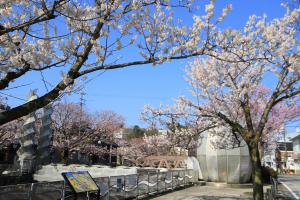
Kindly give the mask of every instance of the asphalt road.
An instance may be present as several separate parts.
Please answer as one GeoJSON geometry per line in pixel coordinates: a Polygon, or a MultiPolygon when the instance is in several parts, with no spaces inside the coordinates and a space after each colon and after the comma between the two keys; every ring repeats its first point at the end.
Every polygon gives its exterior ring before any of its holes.
{"type": "Polygon", "coordinates": [[[285,189],[288,191],[291,198],[292,197],[294,199],[300,200],[300,176],[290,175],[280,175],[278,178],[279,181],[283,187],[280,188],[285,189]]]}

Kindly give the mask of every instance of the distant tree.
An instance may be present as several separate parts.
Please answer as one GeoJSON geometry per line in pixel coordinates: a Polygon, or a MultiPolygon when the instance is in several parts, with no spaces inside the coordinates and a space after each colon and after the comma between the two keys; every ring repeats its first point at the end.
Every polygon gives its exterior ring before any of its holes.
{"type": "Polygon", "coordinates": [[[94,119],[95,128],[100,134],[101,132],[101,138],[98,139],[104,138],[108,141],[113,142],[115,137],[115,134],[123,128],[125,124],[125,118],[121,115],[113,111],[103,111],[95,114],[94,115],[95,121],[94,119]]]}
{"type": "Polygon", "coordinates": [[[262,144],[264,144],[265,150],[274,150],[277,146],[278,139],[282,137],[283,131],[285,131],[285,127],[286,123],[291,122],[299,118],[300,116],[300,103],[298,102],[288,104],[284,102],[281,102],[273,108],[271,113],[269,114],[269,118],[266,124],[261,140],[262,144]]]}
{"type": "Polygon", "coordinates": [[[129,140],[136,138],[143,138],[145,136],[157,135],[159,134],[157,129],[153,128],[149,129],[141,128],[137,125],[134,125],[133,128],[128,128],[124,129],[124,134],[126,135],[126,139],[129,140]]]}
{"type": "Polygon", "coordinates": [[[112,111],[105,111],[94,114],[88,112],[78,104],[74,103],[59,103],[54,106],[53,121],[54,134],[53,145],[56,148],[61,150],[64,159],[67,159],[69,152],[76,151],[88,154],[93,154],[100,155],[104,153],[107,153],[107,149],[103,149],[98,146],[98,141],[104,140],[107,142],[113,142],[113,134],[121,129],[124,125],[124,118],[118,114],[112,111]]]}
{"type": "Polygon", "coordinates": [[[92,142],[89,136],[93,134],[92,127],[93,126],[91,117],[85,110],[81,111],[80,105],[75,103],[59,103],[54,106],[54,111],[52,116],[54,133],[53,134],[53,147],[60,150],[63,158],[66,163],[69,155],[69,152],[74,151],[80,151],[83,147],[92,142]]]}
{"type": "MultiPolygon", "coordinates": [[[[12,121],[1,126],[0,127],[0,148],[7,144],[9,144],[13,142],[14,142],[18,143],[17,138],[22,132],[22,127],[24,122],[23,118],[19,118],[19,119],[12,121]]],[[[1,111],[1,110],[5,110],[9,108],[7,106],[4,101],[5,100],[0,100],[0,113],[1,111]]]]}
{"type": "Polygon", "coordinates": [[[0,127],[0,150],[3,145],[8,144],[13,142],[18,143],[18,136],[22,133],[22,129],[24,121],[22,118],[19,118],[19,119],[12,121],[1,126],[0,127]]]}
{"type": "Polygon", "coordinates": [[[135,138],[142,138],[144,135],[145,131],[142,129],[137,125],[133,126],[133,128],[127,128],[124,130],[125,136],[126,134],[126,139],[130,139],[128,140],[135,138]]]}
{"type": "Polygon", "coordinates": [[[156,109],[149,106],[145,106],[145,110],[141,114],[141,118],[147,123],[151,126],[164,128],[166,131],[166,135],[165,137],[168,141],[168,145],[169,151],[174,151],[174,147],[179,147],[183,149],[187,149],[196,148],[201,133],[205,131],[215,127],[216,122],[207,120],[201,116],[199,116],[191,109],[187,107],[179,105],[173,105],[175,106],[161,107],[156,109]]]}
{"type": "Polygon", "coordinates": [[[145,136],[156,136],[162,134],[158,132],[160,131],[156,128],[152,127],[151,128],[147,128],[145,131],[145,136]]]}
{"type": "Polygon", "coordinates": [[[126,145],[121,146],[118,150],[118,155],[121,155],[123,160],[129,160],[134,164],[148,156],[155,155],[155,156],[160,155],[170,155],[172,146],[171,147],[170,142],[165,135],[153,135],[149,136],[145,136],[141,138],[132,138],[126,142],[126,145]]]}

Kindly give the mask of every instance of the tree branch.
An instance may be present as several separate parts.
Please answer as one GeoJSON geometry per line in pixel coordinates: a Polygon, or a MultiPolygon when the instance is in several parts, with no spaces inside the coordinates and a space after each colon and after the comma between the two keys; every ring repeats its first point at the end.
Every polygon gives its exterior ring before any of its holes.
{"type": "Polygon", "coordinates": [[[286,94],[286,95],[279,98],[274,101],[273,106],[274,106],[278,103],[284,100],[295,96],[300,94],[300,89],[297,89],[299,90],[286,94]]]}
{"type": "Polygon", "coordinates": [[[78,73],[78,77],[89,73],[101,70],[109,70],[121,68],[132,66],[149,64],[157,62],[161,60],[174,60],[183,59],[191,57],[199,56],[204,54],[204,48],[194,53],[186,55],[176,56],[159,58],[154,58],[147,60],[140,61],[136,61],[124,63],[112,65],[105,65],[87,69],[78,73]]]}
{"type": "Polygon", "coordinates": [[[35,71],[40,71],[54,67],[62,63],[67,61],[67,57],[66,59],[59,61],[50,65],[45,66],[41,68],[36,68],[38,69],[31,68],[30,64],[25,61],[24,67],[17,71],[13,72],[8,72],[4,78],[0,79],[0,90],[2,90],[9,86],[9,83],[14,80],[22,76],[28,72],[32,70],[35,71]]]}
{"type": "Polygon", "coordinates": [[[280,89],[282,86],[284,82],[286,77],[287,77],[288,73],[289,72],[288,67],[284,67],[280,73],[281,75],[274,91],[272,95],[267,103],[265,108],[258,125],[257,130],[256,132],[258,133],[256,136],[257,141],[261,136],[266,123],[268,119],[268,116],[275,104],[274,103],[278,97],[279,97],[281,93],[280,94],[280,89]]]}
{"type": "Polygon", "coordinates": [[[25,64],[25,66],[19,70],[15,72],[8,72],[5,77],[0,80],[0,90],[1,90],[9,86],[9,83],[13,80],[19,77],[20,77],[30,70],[30,66],[29,64],[25,64]]]}
{"type": "Polygon", "coordinates": [[[43,14],[35,18],[31,19],[28,21],[13,27],[7,28],[6,28],[0,24],[0,36],[17,30],[21,30],[25,28],[35,24],[53,19],[57,17],[58,16],[54,15],[55,10],[57,7],[57,5],[62,5],[63,2],[67,0],[60,0],[58,1],[54,1],[54,3],[51,10],[50,10],[43,8],[44,12],[43,14]]]}
{"type": "Polygon", "coordinates": [[[252,120],[251,113],[249,105],[249,96],[247,92],[244,96],[244,100],[246,101],[242,102],[241,100],[241,106],[244,112],[247,126],[247,129],[251,131],[251,132],[255,132],[254,131],[252,120]]]}
{"type": "MultiPolygon", "coordinates": [[[[69,85],[73,84],[74,80],[77,76],[78,72],[84,63],[87,59],[90,52],[93,46],[93,41],[100,37],[100,32],[105,22],[110,13],[109,9],[106,14],[102,17],[100,17],[97,24],[92,36],[87,44],[84,49],[82,54],[78,55],[75,63],[68,72],[66,77],[59,83],[49,92],[42,96],[34,100],[28,102],[24,104],[11,109],[9,111],[5,111],[0,113],[0,125],[4,124],[15,119],[19,118],[45,106],[58,97],[61,92],[66,89],[69,85]]],[[[113,3],[113,0],[111,0],[110,3],[113,3]]]]}

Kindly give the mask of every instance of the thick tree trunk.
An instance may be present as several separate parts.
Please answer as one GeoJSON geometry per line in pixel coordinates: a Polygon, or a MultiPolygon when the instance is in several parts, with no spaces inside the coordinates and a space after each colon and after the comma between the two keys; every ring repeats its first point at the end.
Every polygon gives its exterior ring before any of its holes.
{"type": "Polygon", "coordinates": [[[69,150],[68,148],[64,148],[62,152],[62,160],[63,164],[68,165],[69,150]]]}
{"type": "Polygon", "coordinates": [[[263,195],[263,182],[262,169],[259,152],[258,145],[258,143],[253,143],[249,145],[248,144],[249,150],[252,166],[252,173],[253,191],[253,199],[256,200],[263,200],[264,196],[263,195]]]}

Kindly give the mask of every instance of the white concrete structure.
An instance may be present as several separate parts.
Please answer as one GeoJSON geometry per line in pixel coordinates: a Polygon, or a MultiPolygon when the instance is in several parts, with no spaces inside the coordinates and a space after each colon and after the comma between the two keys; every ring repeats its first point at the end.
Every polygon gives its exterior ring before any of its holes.
{"type": "Polygon", "coordinates": [[[109,166],[95,165],[90,166],[82,165],[75,165],[77,164],[70,165],[66,165],[59,164],[55,165],[46,165],[44,166],[34,174],[34,180],[41,182],[42,181],[52,182],[53,181],[59,181],[63,180],[61,173],[64,172],[86,171],[88,171],[94,179],[95,178],[99,177],[116,176],[134,174],[138,173],[137,172],[137,168],[135,167],[126,167],[122,166],[114,168],[108,167],[109,166]]]}
{"type": "Polygon", "coordinates": [[[187,169],[191,169],[198,172],[198,179],[203,179],[203,177],[200,167],[199,163],[196,157],[189,157],[185,160],[186,166],[187,164],[187,169]]]}
{"type": "MultiPolygon", "coordinates": [[[[26,119],[23,126],[23,130],[21,136],[20,134],[19,139],[21,146],[17,152],[19,159],[21,173],[29,173],[33,172],[35,164],[36,154],[35,150],[36,142],[35,140],[36,128],[35,126],[36,118],[35,112],[33,112],[26,116],[26,119]]],[[[28,96],[28,101],[31,101],[37,98],[37,96],[35,93],[35,91],[31,91],[29,95],[28,96]]]]}
{"type": "Polygon", "coordinates": [[[296,174],[300,174],[300,133],[298,132],[296,136],[295,136],[291,139],[293,142],[293,150],[294,152],[293,157],[295,165],[294,168],[295,168],[295,172],[296,174]]]}
{"type": "Polygon", "coordinates": [[[246,183],[250,181],[251,175],[251,165],[249,153],[248,148],[245,141],[241,141],[240,147],[230,148],[230,147],[222,149],[213,144],[216,143],[224,143],[226,138],[206,132],[201,139],[200,145],[197,149],[197,158],[199,162],[203,178],[206,181],[220,182],[233,183],[246,183]]]}
{"type": "Polygon", "coordinates": [[[43,108],[43,113],[41,117],[42,122],[42,126],[40,128],[39,134],[37,151],[38,153],[38,161],[40,165],[49,164],[50,162],[50,147],[52,143],[53,131],[51,127],[52,123],[51,114],[52,116],[53,110],[51,103],[43,108]]]}

